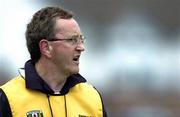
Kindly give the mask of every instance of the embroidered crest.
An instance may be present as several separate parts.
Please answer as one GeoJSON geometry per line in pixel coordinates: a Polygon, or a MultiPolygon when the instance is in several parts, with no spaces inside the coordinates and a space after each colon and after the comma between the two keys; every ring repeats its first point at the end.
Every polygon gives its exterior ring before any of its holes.
{"type": "Polygon", "coordinates": [[[41,110],[33,110],[28,112],[27,111],[26,116],[29,117],[43,117],[43,114],[41,110]]]}

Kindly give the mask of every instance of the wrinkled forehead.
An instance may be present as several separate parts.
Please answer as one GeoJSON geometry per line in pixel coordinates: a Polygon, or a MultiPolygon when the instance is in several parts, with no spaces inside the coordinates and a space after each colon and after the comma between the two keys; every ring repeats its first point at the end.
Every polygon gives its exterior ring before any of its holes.
{"type": "Polygon", "coordinates": [[[72,18],[70,19],[57,19],[55,26],[56,33],[55,36],[58,37],[68,37],[78,35],[82,35],[80,28],[77,22],[72,18]]]}

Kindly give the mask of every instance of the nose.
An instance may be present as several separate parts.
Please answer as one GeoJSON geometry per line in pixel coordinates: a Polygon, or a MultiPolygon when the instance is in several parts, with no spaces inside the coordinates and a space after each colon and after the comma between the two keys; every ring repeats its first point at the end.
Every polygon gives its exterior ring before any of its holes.
{"type": "Polygon", "coordinates": [[[84,43],[78,43],[76,49],[77,50],[82,52],[86,50],[85,49],[84,43]]]}

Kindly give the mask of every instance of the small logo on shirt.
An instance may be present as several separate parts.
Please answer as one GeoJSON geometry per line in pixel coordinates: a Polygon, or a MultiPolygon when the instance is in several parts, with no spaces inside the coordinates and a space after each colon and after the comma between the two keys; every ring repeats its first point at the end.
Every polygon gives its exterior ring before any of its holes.
{"type": "Polygon", "coordinates": [[[27,111],[26,116],[29,117],[43,117],[43,114],[41,110],[33,110],[28,112],[27,111]]]}
{"type": "Polygon", "coordinates": [[[82,115],[78,114],[80,115],[77,117],[91,117],[93,116],[82,115]]]}

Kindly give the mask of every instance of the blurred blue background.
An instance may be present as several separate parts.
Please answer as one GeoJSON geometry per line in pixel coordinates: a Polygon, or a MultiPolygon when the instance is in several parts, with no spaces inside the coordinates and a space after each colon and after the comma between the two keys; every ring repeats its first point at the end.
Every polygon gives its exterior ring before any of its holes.
{"type": "Polygon", "coordinates": [[[57,6],[59,5],[73,12],[82,30],[87,39],[86,44],[86,50],[82,55],[80,67],[80,73],[101,92],[109,117],[180,117],[180,33],[180,0],[38,0],[5,0],[0,0],[0,12],[1,16],[0,21],[0,86],[18,74],[18,69],[24,66],[24,63],[30,58],[26,47],[25,34],[26,26],[35,12],[41,8],[47,6],[57,6]]]}

